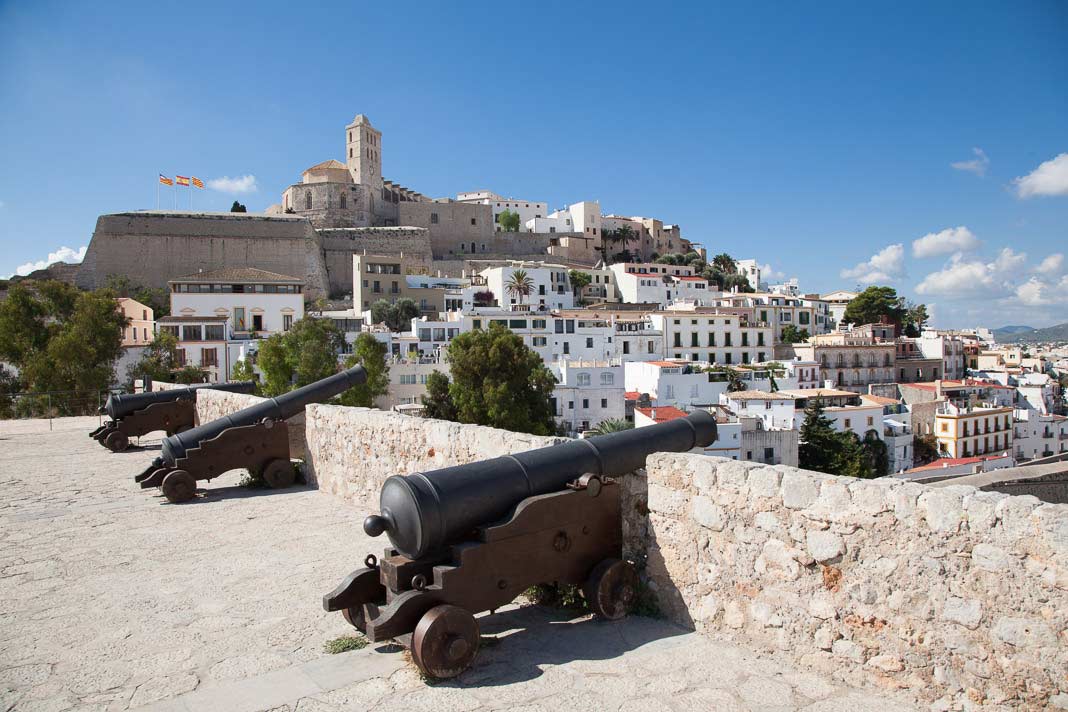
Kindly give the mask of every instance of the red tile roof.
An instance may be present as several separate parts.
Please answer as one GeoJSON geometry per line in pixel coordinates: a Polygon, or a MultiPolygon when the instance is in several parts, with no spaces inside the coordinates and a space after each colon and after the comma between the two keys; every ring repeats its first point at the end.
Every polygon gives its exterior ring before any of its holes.
{"type": "Polygon", "coordinates": [[[684,365],[684,363],[669,361],[650,361],[646,363],[662,368],[671,368],[680,367],[684,365]]]}
{"type": "Polygon", "coordinates": [[[625,391],[625,400],[631,400],[635,401],[639,400],[641,394],[637,391],[625,391]]]}
{"type": "Polygon", "coordinates": [[[653,420],[657,423],[665,422],[680,418],[685,418],[688,414],[679,409],[672,406],[659,406],[654,408],[635,408],[636,411],[653,420]],[[655,410],[655,418],[652,416],[655,410]]]}
{"type": "Polygon", "coordinates": [[[946,467],[979,463],[984,461],[1001,459],[1010,456],[1007,452],[1000,455],[986,456],[978,456],[963,458],[941,458],[923,466],[913,468],[907,472],[915,472],[931,470],[938,470],[946,467]]]}

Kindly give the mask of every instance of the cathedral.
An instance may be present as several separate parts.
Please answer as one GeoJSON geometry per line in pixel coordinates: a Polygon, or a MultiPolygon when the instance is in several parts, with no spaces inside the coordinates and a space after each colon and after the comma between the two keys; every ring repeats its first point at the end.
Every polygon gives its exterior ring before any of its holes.
{"type": "Polygon", "coordinates": [[[346,164],[330,158],[303,171],[301,182],[290,186],[283,192],[281,204],[272,206],[267,210],[268,214],[293,214],[306,217],[316,229],[391,226],[399,225],[399,204],[403,202],[430,202],[427,197],[382,178],[381,165],[381,132],[374,128],[366,116],[358,114],[346,128],[346,164]]]}

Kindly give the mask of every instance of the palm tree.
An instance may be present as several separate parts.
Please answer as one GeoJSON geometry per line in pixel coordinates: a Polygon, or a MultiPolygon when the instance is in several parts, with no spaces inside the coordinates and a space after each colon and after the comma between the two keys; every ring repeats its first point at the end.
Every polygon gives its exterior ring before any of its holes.
{"type": "Polygon", "coordinates": [[[602,435],[632,429],[636,426],[632,423],[622,419],[608,419],[603,421],[590,431],[588,432],[593,435],[602,435]]]}
{"type": "Polygon", "coordinates": [[[518,298],[520,304],[522,304],[525,297],[529,296],[533,289],[534,283],[525,270],[521,269],[516,269],[511,274],[505,286],[509,294],[518,298]]]}

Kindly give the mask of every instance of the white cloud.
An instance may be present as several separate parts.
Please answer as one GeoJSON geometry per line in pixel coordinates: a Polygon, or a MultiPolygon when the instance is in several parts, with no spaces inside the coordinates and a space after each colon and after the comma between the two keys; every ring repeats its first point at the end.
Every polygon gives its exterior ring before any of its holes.
{"type": "Polygon", "coordinates": [[[770,263],[759,265],[761,273],[761,278],[765,283],[778,282],[785,279],[786,276],[784,272],[773,269],[770,263]]]}
{"type": "Polygon", "coordinates": [[[1016,186],[1018,196],[1024,199],[1037,196],[1045,196],[1068,195],[1068,153],[1062,153],[1054,158],[1039,165],[1036,169],[1026,176],[1016,178],[1013,182],[1016,186]]]}
{"type": "Polygon", "coordinates": [[[974,234],[966,226],[959,226],[954,228],[948,228],[936,233],[930,233],[912,242],[912,254],[918,258],[924,258],[955,253],[972,251],[981,244],[974,234]]]}
{"type": "Polygon", "coordinates": [[[979,176],[984,176],[988,167],[990,162],[984,151],[980,148],[976,147],[971,150],[976,157],[971,160],[954,162],[950,164],[953,169],[974,173],[979,176]]]}
{"type": "Polygon", "coordinates": [[[1048,275],[1053,275],[1060,272],[1063,264],[1064,255],[1060,253],[1053,253],[1046,257],[1034,270],[1037,273],[1048,275]]]}
{"type": "Polygon", "coordinates": [[[64,246],[53,252],[49,253],[46,259],[34,262],[28,262],[17,267],[14,272],[15,275],[23,276],[27,275],[36,270],[43,269],[56,262],[75,263],[80,263],[84,258],[88,246],[82,246],[77,250],[64,246]]]}
{"type": "Polygon", "coordinates": [[[1003,297],[1014,292],[1013,279],[1026,259],[1026,254],[1014,252],[1011,248],[1003,248],[994,261],[988,263],[978,259],[969,259],[959,252],[953,255],[949,262],[942,270],[928,274],[915,289],[918,294],[929,295],[938,295],[954,298],[973,296],[981,296],[987,298],[1003,297]]]}
{"type": "Polygon", "coordinates": [[[886,247],[871,257],[868,261],[857,264],[855,267],[841,270],[840,277],[847,279],[853,279],[862,284],[869,284],[894,281],[904,275],[904,246],[900,242],[886,247]]]}
{"type": "Polygon", "coordinates": [[[226,176],[208,180],[207,184],[209,188],[221,192],[233,194],[247,194],[256,192],[258,189],[257,181],[254,175],[245,175],[233,178],[226,176]]]}

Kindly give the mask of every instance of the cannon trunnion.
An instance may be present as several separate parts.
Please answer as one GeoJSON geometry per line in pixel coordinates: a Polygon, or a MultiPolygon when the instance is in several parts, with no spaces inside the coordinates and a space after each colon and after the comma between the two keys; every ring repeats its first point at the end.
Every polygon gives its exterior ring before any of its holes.
{"type": "Polygon", "coordinates": [[[201,388],[243,393],[253,393],[254,383],[249,381],[217,384],[202,384],[165,391],[129,394],[115,394],[110,396],[100,411],[109,415],[109,420],[90,433],[90,437],[114,452],[124,452],[129,446],[131,438],[138,437],[157,431],[163,431],[169,436],[194,428],[196,392],[201,388]]]}
{"type": "Polygon", "coordinates": [[[360,365],[342,372],[197,427],[168,437],[163,443],[161,455],[134,479],[143,488],[160,487],[165,497],[172,503],[187,501],[195,496],[197,481],[210,480],[230,470],[244,468],[259,476],[272,488],[288,487],[295,481],[296,471],[290,456],[288,419],[297,415],[309,404],[327,400],[364,381],[367,375],[360,365]]]}
{"type": "Polygon", "coordinates": [[[660,451],[685,451],[712,443],[716,437],[716,421],[709,413],[699,412],[675,421],[432,472],[390,477],[381,488],[381,513],[365,519],[364,530],[373,537],[388,531],[392,545],[380,560],[372,555],[322,600],[325,610],[342,612],[347,621],[375,642],[392,639],[410,648],[414,662],[433,677],[455,677],[471,664],[479,647],[479,627],[474,614],[501,608],[532,585],[558,583],[579,585],[593,613],[610,621],[627,615],[638,595],[638,574],[631,564],[622,560],[622,521],[619,484],[614,478],[644,466],[647,454],[660,451]]]}

